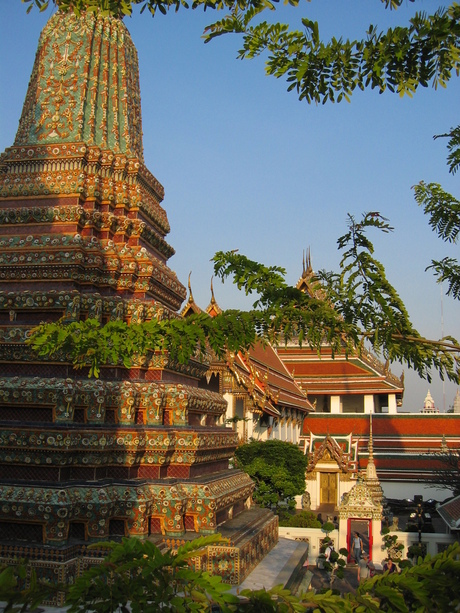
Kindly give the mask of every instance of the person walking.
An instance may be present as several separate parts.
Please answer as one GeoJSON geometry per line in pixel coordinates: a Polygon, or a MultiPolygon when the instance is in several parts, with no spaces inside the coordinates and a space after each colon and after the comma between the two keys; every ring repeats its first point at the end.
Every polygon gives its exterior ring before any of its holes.
{"type": "Polygon", "coordinates": [[[358,563],[357,575],[358,583],[367,579],[370,575],[367,555],[364,552],[358,563]]]}
{"type": "Polygon", "coordinates": [[[354,535],[355,535],[353,539],[353,549],[355,562],[358,563],[360,559],[362,550],[363,550],[363,543],[361,538],[358,532],[355,532],[354,535]]]}

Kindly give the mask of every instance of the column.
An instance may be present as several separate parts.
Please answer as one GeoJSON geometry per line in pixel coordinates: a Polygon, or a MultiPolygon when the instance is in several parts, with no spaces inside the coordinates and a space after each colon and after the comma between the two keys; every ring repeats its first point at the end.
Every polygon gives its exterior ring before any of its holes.
{"type": "Polygon", "coordinates": [[[247,438],[248,440],[252,438],[254,434],[254,415],[252,411],[248,410],[245,405],[244,417],[248,420],[245,422],[246,426],[246,432],[247,438]]]}
{"type": "Polygon", "coordinates": [[[364,413],[368,414],[376,412],[374,410],[374,396],[372,395],[365,395],[364,398],[364,413]]]}
{"type": "Polygon", "coordinates": [[[388,413],[391,414],[397,414],[397,410],[396,395],[394,394],[388,394],[388,413]]]}
{"type": "Polygon", "coordinates": [[[339,414],[343,411],[341,411],[341,407],[340,396],[331,396],[330,402],[331,414],[339,414]]]}
{"type": "Polygon", "coordinates": [[[225,393],[223,396],[224,398],[227,402],[227,407],[225,415],[223,417],[224,424],[225,424],[225,420],[234,418],[234,397],[233,395],[229,393],[225,393]]]}

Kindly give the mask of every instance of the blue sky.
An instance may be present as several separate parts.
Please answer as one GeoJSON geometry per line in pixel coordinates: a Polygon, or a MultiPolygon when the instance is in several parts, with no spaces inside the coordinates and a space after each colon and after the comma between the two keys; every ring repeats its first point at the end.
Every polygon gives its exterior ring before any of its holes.
{"type": "MultiPolygon", "coordinates": [[[[345,231],[347,212],[359,217],[365,211],[380,211],[396,229],[391,235],[375,236],[376,256],[385,264],[389,278],[401,294],[418,329],[429,338],[441,337],[441,290],[426,268],[433,257],[458,256],[458,246],[446,246],[436,238],[413,198],[411,187],[420,180],[440,182],[446,189],[458,195],[458,179],[447,174],[445,140],[432,138],[458,124],[460,81],[455,77],[445,90],[420,89],[413,99],[369,91],[356,93],[349,104],[317,106],[299,102],[294,92],[288,93],[285,82],[265,76],[263,58],[242,61],[235,59],[242,40],[235,36],[223,37],[205,45],[200,35],[217,14],[181,11],[152,19],[147,12],[125,20],[139,53],[145,159],[148,168],[166,188],[164,204],[172,229],[168,239],[177,252],[169,263],[185,285],[191,270],[194,298],[204,308],[210,301],[211,258],[217,250],[237,249],[252,259],[286,267],[288,280],[295,284],[302,271],[302,251],[310,247],[314,269],[336,269],[340,258],[335,241],[345,231]]],[[[0,151],[13,144],[40,33],[52,11],[29,13],[19,0],[2,1],[0,29],[0,151]]],[[[396,11],[388,12],[378,0],[314,0],[296,9],[283,7],[273,16],[299,29],[302,15],[319,22],[321,37],[362,37],[370,23],[382,27],[405,24],[415,10],[431,11],[442,3],[425,0],[407,4],[396,11]]],[[[404,410],[419,410],[429,387],[439,409],[451,405],[457,388],[449,382],[443,386],[436,376],[430,385],[407,371],[404,410]]],[[[216,299],[223,308],[248,306],[248,301],[229,283],[214,282],[216,299]]],[[[460,338],[459,304],[446,296],[442,302],[445,333],[460,338]]],[[[394,365],[391,370],[399,375],[402,367],[394,365]]]]}

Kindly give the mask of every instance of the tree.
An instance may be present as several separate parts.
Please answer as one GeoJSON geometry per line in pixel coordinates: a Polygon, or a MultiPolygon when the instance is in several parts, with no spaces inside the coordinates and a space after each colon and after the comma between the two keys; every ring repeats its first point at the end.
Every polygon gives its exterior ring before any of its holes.
{"type": "Polygon", "coordinates": [[[460,496],[460,447],[455,448],[451,448],[434,454],[433,459],[436,464],[436,468],[433,472],[433,478],[429,485],[433,487],[439,487],[452,490],[453,496],[460,496]]]}
{"type": "MultiPolygon", "coordinates": [[[[429,216],[429,223],[431,227],[444,242],[457,243],[460,230],[460,201],[449,194],[438,184],[434,183],[427,184],[421,182],[414,187],[416,202],[424,208],[424,213],[429,216]]],[[[453,296],[456,300],[460,299],[460,267],[456,259],[446,257],[439,261],[433,260],[428,268],[434,270],[440,282],[446,281],[448,285],[447,294],[453,296]]],[[[460,166],[460,126],[451,129],[449,133],[438,136],[434,138],[448,138],[447,146],[449,153],[447,160],[450,173],[454,175],[460,166]]]]}
{"type": "MultiPolygon", "coordinates": [[[[205,538],[181,546],[176,555],[169,552],[162,554],[150,542],[142,543],[133,537],[119,543],[105,543],[112,551],[103,563],[84,572],[75,585],[69,586],[66,604],[71,612],[92,610],[101,612],[128,611],[127,602],[131,605],[132,611],[155,612],[159,610],[190,611],[209,611],[211,603],[218,604],[224,612],[240,612],[262,611],[278,613],[315,611],[321,613],[341,612],[346,613],[389,611],[428,613],[434,611],[453,612],[457,610],[460,599],[460,585],[458,578],[460,571],[460,544],[456,543],[440,554],[418,559],[417,565],[406,568],[399,574],[376,575],[361,584],[356,593],[334,595],[331,590],[323,594],[316,594],[312,591],[295,596],[279,585],[269,590],[243,590],[238,598],[228,593],[230,586],[222,584],[219,577],[209,577],[208,573],[196,572],[186,566],[186,561],[199,553],[205,538]]],[[[5,611],[26,610],[27,604],[39,605],[45,597],[40,584],[14,598],[11,591],[11,567],[0,571],[0,598],[7,601],[5,611]]],[[[26,567],[22,564],[20,575],[25,575],[26,567]]]]}
{"type": "MultiPolygon", "coordinates": [[[[238,603],[239,599],[228,592],[231,586],[223,583],[220,576],[211,576],[207,572],[195,571],[189,564],[190,560],[203,554],[207,546],[223,541],[219,534],[199,538],[178,547],[177,551],[162,551],[150,541],[141,541],[135,538],[125,538],[119,543],[112,542],[98,543],[96,547],[103,547],[109,550],[109,554],[102,563],[89,568],[71,585],[63,585],[53,588],[63,590],[66,594],[66,605],[71,613],[84,613],[89,610],[99,613],[131,612],[136,613],[155,613],[160,610],[209,612],[211,603],[218,603],[225,612],[230,604],[238,603]]],[[[14,590],[15,568],[10,566],[0,574],[0,599],[6,599],[11,604],[29,604],[34,607],[50,590],[48,586],[35,582],[31,588],[23,591],[14,590]]],[[[21,579],[25,574],[24,565],[17,567],[17,574],[21,579]]]]}
{"type": "Polygon", "coordinates": [[[246,472],[255,482],[254,501],[264,507],[268,507],[278,512],[284,508],[295,509],[295,496],[305,492],[305,472],[308,461],[308,457],[296,445],[277,440],[268,441],[252,441],[237,448],[235,454],[236,466],[246,472]]]}
{"type": "Polygon", "coordinates": [[[353,217],[349,217],[349,231],[338,240],[340,248],[344,249],[340,273],[320,272],[313,281],[311,294],[286,284],[284,269],[277,267],[267,267],[234,252],[218,252],[214,259],[216,275],[223,279],[231,277],[234,283],[248,295],[257,294],[251,311],[224,311],[213,319],[205,314],[192,315],[185,320],[177,319],[157,320],[132,326],[122,322],[110,322],[105,326],[92,319],[63,325],[63,321],[39,326],[28,340],[39,355],[52,356],[72,355],[74,367],[90,366],[90,374],[98,375],[101,365],[113,363],[129,364],[134,357],[159,349],[168,352],[173,360],[186,361],[193,356],[204,355],[209,345],[219,358],[225,356],[226,352],[250,348],[259,337],[276,344],[295,339],[300,345],[307,344],[319,350],[325,342],[336,352],[351,353],[368,345],[387,360],[405,363],[429,380],[431,368],[435,368],[444,377],[459,381],[459,344],[453,337],[447,337],[438,341],[426,339],[416,330],[398,293],[386,278],[384,267],[373,255],[374,246],[365,234],[370,227],[386,232],[392,231],[388,223],[379,213],[367,213],[359,223],[353,217]]]}
{"type": "Polygon", "coordinates": [[[400,542],[398,542],[398,535],[394,533],[390,533],[390,529],[388,527],[384,527],[381,532],[382,536],[383,546],[387,552],[386,556],[390,559],[396,564],[402,567],[406,564],[402,558],[402,552],[405,546],[400,542]]]}
{"type": "MultiPolygon", "coordinates": [[[[291,31],[287,24],[262,22],[252,25],[264,11],[274,10],[278,0],[194,0],[190,6],[186,0],[68,0],[22,0],[29,4],[28,11],[35,5],[42,11],[51,3],[59,5],[62,10],[73,10],[78,14],[85,9],[124,16],[131,14],[134,6],[140,7],[141,12],[147,9],[154,17],[158,11],[164,14],[170,10],[203,8],[228,11],[224,18],[208,26],[204,36],[206,43],[221,34],[236,33],[243,37],[243,47],[239,54],[240,58],[252,58],[266,52],[270,54],[266,62],[266,72],[278,78],[286,75],[290,90],[295,90],[302,100],[319,102],[348,100],[355,89],[376,88],[381,92],[387,90],[412,96],[419,86],[444,86],[460,68],[459,38],[460,32],[460,6],[454,2],[450,7],[438,9],[431,16],[424,12],[417,13],[407,25],[379,33],[376,27],[371,25],[361,40],[352,41],[334,38],[328,43],[321,42],[318,23],[305,18],[301,19],[303,31],[291,31]]],[[[397,9],[404,0],[381,0],[386,8],[397,9]]],[[[287,0],[291,6],[299,6],[299,0],[287,0]]]]}
{"type": "MultiPolygon", "coordinates": [[[[155,350],[166,351],[173,360],[186,361],[192,356],[203,355],[209,345],[221,358],[226,352],[251,347],[258,337],[281,343],[295,338],[300,344],[306,343],[320,351],[323,343],[347,354],[367,345],[389,362],[399,361],[429,380],[432,368],[443,377],[459,382],[459,343],[453,338],[427,339],[414,328],[402,300],[386,277],[384,266],[374,257],[374,247],[368,236],[369,229],[391,232],[391,226],[378,212],[366,213],[359,222],[350,216],[348,232],[337,240],[343,255],[339,273],[318,273],[317,290],[308,296],[285,283],[283,269],[264,266],[232,252],[215,254],[215,271],[222,279],[232,277],[236,285],[248,294],[257,293],[258,298],[250,312],[227,311],[213,319],[198,314],[184,321],[178,319],[151,322],[132,329],[121,322],[111,322],[103,329],[97,321],[74,322],[66,326],[51,324],[38,329],[30,341],[40,355],[71,355],[75,367],[90,366],[90,375],[97,375],[102,365],[117,363],[128,365],[134,356],[155,350]]],[[[99,10],[106,13],[130,14],[134,5],[153,14],[181,8],[225,10],[228,14],[206,28],[205,42],[227,33],[237,33],[244,39],[240,57],[252,58],[268,51],[267,72],[277,77],[285,76],[290,86],[306,102],[341,102],[358,89],[375,88],[380,92],[388,91],[410,96],[421,86],[445,86],[460,69],[460,6],[455,3],[430,15],[419,13],[406,25],[380,33],[372,25],[361,40],[351,41],[333,38],[328,44],[321,41],[318,24],[302,18],[303,32],[291,31],[285,24],[254,23],[266,9],[274,9],[276,4],[266,0],[195,0],[190,6],[183,0],[53,0],[63,10],[99,10]]],[[[443,241],[457,241],[460,218],[460,203],[437,185],[420,183],[415,190],[416,200],[430,218],[430,224],[443,241]]],[[[440,279],[448,282],[448,293],[459,298],[460,267],[454,258],[431,262],[430,267],[440,279]]],[[[448,133],[449,171],[455,174],[460,160],[460,128],[454,128],[448,133]]],[[[382,0],[387,8],[396,9],[403,0],[382,0]]],[[[24,0],[43,9],[49,4],[49,0],[24,0]]],[[[295,7],[299,0],[288,0],[295,7]]]]}

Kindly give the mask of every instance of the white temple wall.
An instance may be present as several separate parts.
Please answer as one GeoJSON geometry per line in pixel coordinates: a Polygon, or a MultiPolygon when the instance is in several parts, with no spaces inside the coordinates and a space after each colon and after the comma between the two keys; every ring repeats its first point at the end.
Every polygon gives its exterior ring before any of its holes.
{"type": "MultiPolygon", "coordinates": [[[[432,488],[423,483],[390,481],[380,481],[385,498],[404,499],[409,498],[413,500],[415,495],[422,495],[424,500],[433,499],[437,500],[441,502],[452,495],[451,490],[436,488],[432,488]]],[[[306,492],[310,494],[311,510],[315,512],[320,505],[320,477],[318,472],[315,480],[306,480],[306,492]]],[[[338,505],[344,494],[349,492],[356,483],[356,480],[344,481],[341,480],[339,475],[338,484],[338,505]]],[[[297,505],[297,509],[302,509],[301,496],[296,497],[297,505]]]]}
{"type": "Polygon", "coordinates": [[[224,423],[226,419],[232,419],[234,416],[234,409],[235,411],[234,404],[235,399],[233,395],[234,394],[226,393],[223,396],[227,403],[227,407],[224,419],[224,423]]]}
{"type": "MultiPolygon", "coordinates": [[[[310,494],[311,510],[314,511],[320,506],[320,476],[318,471],[315,480],[306,480],[306,492],[310,494]]],[[[337,489],[338,495],[337,505],[339,505],[344,494],[349,492],[357,480],[342,481],[340,478],[340,474],[338,472],[338,485],[337,489]]],[[[296,498],[297,502],[297,509],[302,509],[301,496],[296,498]]]]}
{"type": "Polygon", "coordinates": [[[348,493],[356,483],[356,480],[341,481],[339,477],[339,488],[338,503],[339,505],[341,501],[344,494],[348,493]]]}
{"type": "Polygon", "coordinates": [[[422,495],[424,500],[433,499],[437,500],[441,502],[447,498],[452,496],[452,491],[445,488],[435,488],[421,482],[393,481],[386,481],[380,480],[380,483],[386,498],[403,499],[412,499],[413,501],[415,495],[422,495]]]}
{"type": "MultiPolygon", "coordinates": [[[[320,551],[320,545],[326,534],[320,529],[306,528],[280,527],[279,528],[279,537],[292,540],[308,542],[310,546],[308,560],[310,564],[315,565],[320,551]]],[[[423,542],[427,544],[427,552],[431,555],[436,555],[441,549],[455,541],[453,534],[433,533],[423,533],[423,542]]],[[[381,547],[380,534],[373,526],[374,541],[373,552],[373,560],[378,569],[386,557],[386,550],[381,547]]],[[[404,546],[403,555],[406,559],[408,547],[418,541],[418,533],[396,532],[398,539],[404,546]]],[[[341,547],[346,547],[346,530],[341,532],[342,524],[346,524],[346,520],[340,521],[339,531],[335,530],[328,535],[334,540],[336,550],[338,549],[337,544],[341,547]]]]}
{"type": "Polygon", "coordinates": [[[394,394],[388,394],[388,413],[391,414],[397,414],[397,408],[396,395],[394,394]]]}
{"type": "Polygon", "coordinates": [[[296,415],[291,411],[286,411],[286,417],[284,421],[284,425],[280,426],[280,420],[277,421],[277,425],[274,426],[274,421],[271,416],[268,421],[264,421],[264,425],[260,425],[260,418],[246,422],[246,432],[248,436],[261,441],[277,439],[295,444],[298,444],[301,432],[301,425],[298,425],[296,415]]]}

